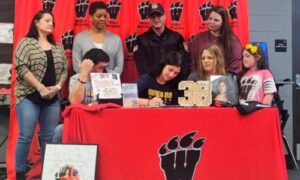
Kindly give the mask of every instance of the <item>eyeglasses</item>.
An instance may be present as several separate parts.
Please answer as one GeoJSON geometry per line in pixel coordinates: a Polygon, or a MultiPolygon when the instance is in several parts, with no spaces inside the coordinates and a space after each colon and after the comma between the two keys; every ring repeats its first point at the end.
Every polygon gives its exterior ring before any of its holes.
{"type": "Polygon", "coordinates": [[[253,54],[257,53],[258,47],[258,46],[250,44],[247,44],[245,47],[246,50],[248,50],[253,54]]]}

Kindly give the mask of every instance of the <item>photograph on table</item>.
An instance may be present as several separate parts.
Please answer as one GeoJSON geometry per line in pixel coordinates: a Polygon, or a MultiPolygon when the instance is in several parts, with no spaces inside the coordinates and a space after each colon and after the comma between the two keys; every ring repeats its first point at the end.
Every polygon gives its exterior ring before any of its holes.
{"type": "Polygon", "coordinates": [[[216,105],[220,104],[220,106],[233,106],[237,104],[238,102],[238,88],[237,83],[234,77],[230,75],[226,76],[225,76],[214,75],[210,77],[210,80],[212,84],[212,96],[214,104],[216,105]]]}
{"type": "Polygon", "coordinates": [[[86,144],[46,144],[44,162],[43,161],[42,179],[68,180],[70,179],[74,180],[95,179],[95,170],[96,166],[97,154],[98,145],[86,144]]]}

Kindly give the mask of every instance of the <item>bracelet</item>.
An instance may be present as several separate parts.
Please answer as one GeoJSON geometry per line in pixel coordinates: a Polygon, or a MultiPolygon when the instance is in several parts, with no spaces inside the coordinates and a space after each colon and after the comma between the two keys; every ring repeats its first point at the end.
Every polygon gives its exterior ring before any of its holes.
{"type": "Polygon", "coordinates": [[[81,80],[78,78],[77,80],[82,84],[86,84],[86,82],[81,80]]]}

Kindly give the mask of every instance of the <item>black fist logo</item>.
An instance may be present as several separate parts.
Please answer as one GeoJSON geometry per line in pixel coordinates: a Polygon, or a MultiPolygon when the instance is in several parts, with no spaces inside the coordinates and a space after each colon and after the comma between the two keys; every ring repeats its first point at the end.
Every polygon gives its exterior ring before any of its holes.
{"type": "Polygon", "coordinates": [[[133,33],[135,34],[132,34],[126,37],[125,41],[128,52],[129,53],[133,53],[134,48],[137,44],[137,33],[133,33]]]}
{"type": "Polygon", "coordinates": [[[183,5],[182,3],[178,1],[179,2],[173,3],[172,3],[170,8],[171,16],[171,20],[174,21],[179,22],[180,20],[181,15],[183,10],[183,5]]]}
{"type": "Polygon", "coordinates": [[[240,89],[240,98],[243,99],[247,100],[248,96],[249,94],[250,96],[250,92],[253,88],[254,87],[256,86],[257,82],[255,79],[251,78],[247,79],[243,79],[241,82],[240,89]]]}
{"type": "Polygon", "coordinates": [[[108,11],[110,18],[110,19],[114,19],[116,20],[121,7],[121,2],[120,2],[117,0],[111,0],[108,5],[108,11]]]}
{"type": "Polygon", "coordinates": [[[144,1],[138,5],[138,9],[140,18],[142,20],[146,20],[148,16],[149,8],[150,10],[150,5],[149,1],[144,1]]]}
{"type": "Polygon", "coordinates": [[[74,35],[74,31],[72,30],[66,32],[61,36],[61,40],[64,47],[64,50],[68,50],[66,49],[72,50],[73,44],[74,35]]]}
{"type": "Polygon", "coordinates": [[[173,137],[167,143],[163,144],[159,150],[159,155],[161,160],[160,164],[162,169],[164,172],[166,180],[192,180],[193,178],[195,169],[200,157],[202,146],[206,138],[202,138],[195,140],[193,138],[197,132],[190,132],[182,137],[180,140],[178,136],[173,137]]]}
{"type": "Polygon", "coordinates": [[[89,0],[76,0],[75,6],[75,10],[77,18],[85,18],[89,4],[89,0]]]}
{"type": "Polygon", "coordinates": [[[203,4],[199,7],[199,15],[201,16],[202,20],[203,21],[207,21],[209,17],[210,12],[212,8],[212,6],[211,2],[207,2],[203,4]]]}
{"type": "Polygon", "coordinates": [[[55,5],[55,1],[57,0],[42,0],[43,6],[43,10],[47,10],[51,12],[52,12],[53,9],[55,5]]]}
{"type": "Polygon", "coordinates": [[[237,15],[237,2],[235,1],[233,1],[228,7],[229,14],[232,20],[233,19],[237,19],[238,18],[237,15]]]}

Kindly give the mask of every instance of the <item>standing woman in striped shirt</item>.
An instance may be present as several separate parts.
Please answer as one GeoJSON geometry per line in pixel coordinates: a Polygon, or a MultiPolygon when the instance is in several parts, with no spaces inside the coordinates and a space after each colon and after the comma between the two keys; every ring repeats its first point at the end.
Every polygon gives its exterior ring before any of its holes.
{"type": "Polygon", "coordinates": [[[25,179],[26,169],[26,165],[29,149],[37,122],[40,124],[40,132],[41,154],[43,158],[45,147],[45,143],[51,143],[54,131],[60,116],[60,111],[59,92],[67,77],[67,70],[66,57],[63,48],[55,43],[53,36],[54,18],[51,12],[45,11],[40,11],[35,14],[32,20],[28,33],[19,43],[16,50],[15,61],[16,75],[17,77],[15,91],[19,133],[17,142],[15,158],[16,162],[15,167],[17,180],[21,179],[25,179]]]}

